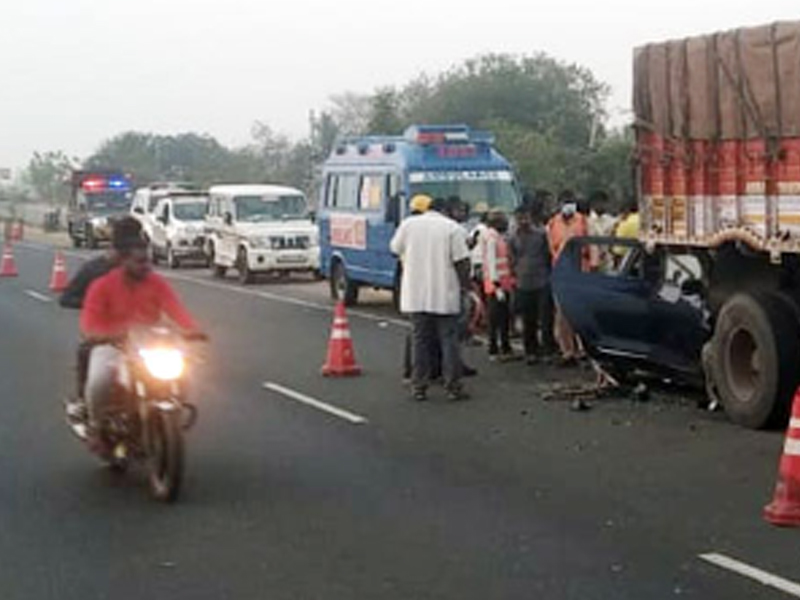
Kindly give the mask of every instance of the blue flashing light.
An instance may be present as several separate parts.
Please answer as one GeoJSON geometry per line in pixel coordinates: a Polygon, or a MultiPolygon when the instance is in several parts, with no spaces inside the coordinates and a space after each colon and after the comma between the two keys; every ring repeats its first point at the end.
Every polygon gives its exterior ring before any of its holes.
{"type": "Polygon", "coordinates": [[[129,182],[123,179],[108,179],[107,184],[108,188],[115,189],[128,189],[130,185],[129,182]]]}

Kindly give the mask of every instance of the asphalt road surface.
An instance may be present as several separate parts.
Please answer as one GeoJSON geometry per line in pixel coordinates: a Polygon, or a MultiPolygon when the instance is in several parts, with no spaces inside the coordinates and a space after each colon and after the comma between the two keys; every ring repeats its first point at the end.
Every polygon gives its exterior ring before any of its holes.
{"type": "MultiPolygon", "coordinates": [[[[411,402],[400,380],[400,358],[406,328],[381,295],[348,315],[363,376],[341,381],[320,377],[332,312],[323,284],[305,280],[273,281],[245,288],[233,281],[219,282],[201,268],[166,273],[212,337],[204,365],[194,372],[192,395],[201,410],[200,424],[189,434],[186,491],[177,505],[163,506],[149,500],[141,475],[116,476],[104,470],[71,436],[62,420],[60,398],[71,390],[77,313],[60,309],[46,288],[54,254],[48,246],[27,242],[15,247],[20,278],[0,280],[0,525],[0,588],[3,600],[267,598],[271,599],[653,599],[681,597],[711,599],[798,597],[791,581],[800,581],[798,531],[771,528],[760,515],[772,494],[783,435],[742,430],[674,395],[663,395],[646,404],[619,397],[600,401],[587,413],[571,413],[568,403],[541,399],[551,384],[588,376],[580,372],[487,363],[482,348],[467,351],[480,376],[469,382],[472,401],[449,405],[439,389],[425,405],[411,402]],[[761,569],[778,588],[762,585],[745,566],[761,569]],[[717,566],[699,557],[711,552],[726,565],[717,566]]],[[[73,273],[86,253],[71,252],[68,266],[73,273]]]]}

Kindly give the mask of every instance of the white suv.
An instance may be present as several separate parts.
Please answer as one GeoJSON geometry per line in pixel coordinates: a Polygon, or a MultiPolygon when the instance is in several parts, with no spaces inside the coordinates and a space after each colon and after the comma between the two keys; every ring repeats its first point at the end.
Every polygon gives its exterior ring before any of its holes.
{"type": "Polygon", "coordinates": [[[302,191],[292,188],[273,185],[227,185],[212,187],[209,191],[209,208],[206,220],[207,239],[206,250],[216,276],[223,277],[229,268],[235,268],[242,283],[251,283],[257,273],[297,272],[302,271],[318,274],[320,261],[317,229],[308,214],[306,199],[302,191]]]}
{"type": "Polygon", "coordinates": [[[150,237],[153,261],[157,262],[159,258],[165,258],[170,268],[178,268],[181,262],[188,260],[200,260],[207,262],[205,251],[205,217],[208,205],[208,196],[199,194],[183,194],[166,196],[158,202],[154,210],[150,237]]]}
{"type": "Polygon", "coordinates": [[[152,240],[152,233],[155,220],[155,216],[154,212],[159,201],[163,198],[174,193],[199,193],[195,187],[191,184],[178,182],[157,182],[148,186],[137,189],[134,195],[130,211],[131,215],[138,219],[142,225],[143,231],[148,240],[152,240]]]}

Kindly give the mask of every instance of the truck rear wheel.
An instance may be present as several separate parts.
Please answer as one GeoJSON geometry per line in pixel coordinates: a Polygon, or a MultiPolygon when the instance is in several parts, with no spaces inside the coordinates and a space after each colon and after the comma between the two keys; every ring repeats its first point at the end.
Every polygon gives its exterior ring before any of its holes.
{"type": "Polygon", "coordinates": [[[774,294],[737,294],[730,298],[720,311],[712,341],[713,349],[708,354],[708,363],[722,403],[730,419],[737,424],[755,429],[778,425],[786,418],[790,402],[800,378],[797,373],[800,360],[800,328],[795,314],[789,302],[774,294]]]}

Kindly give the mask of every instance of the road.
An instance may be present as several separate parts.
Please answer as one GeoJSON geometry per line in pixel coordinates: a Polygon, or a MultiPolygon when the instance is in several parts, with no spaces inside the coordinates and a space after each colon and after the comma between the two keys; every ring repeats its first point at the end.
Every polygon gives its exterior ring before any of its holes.
{"type": "MultiPolygon", "coordinates": [[[[552,383],[583,374],[517,364],[489,365],[481,349],[468,350],[481,375],[470,383],[471,402],[448,404],[440,391],[426,404],[411,403],[398,375],[405,327],[381,297],[348,315],[363,377],[335,381],[319,376],[332,316],[322,284],[308,281],[270,282],[250,287],[212,279],[205,269],[165,272],[212,336],[205,364],[194,373],[192,396],[202,410],[200,424],[189,434],[188,480],[179,505],[165,506],[152,502],[136,474],[121,478],[103,470],[68,433],[60,415],[60,398],[70,389],[77,314],[57,307],[46,288],[54,252],[44,244],[25,242],[15,249],[20,278],[0,280],[0,387],[4,413],[0,423],[0,578],[4,600],[265,598],[277,599],[530,599],[786,598],[793,596],[698,558],[702,553],[720,553],[794,582],[800,580],[795,531],[774,529],[761,521],[762,506],[771,499],[782,434],[744,431],[671,395],[644,404],[615,397],[595,404],[593,411],[574,414],[565,402],[543,402],[542,394],[552,383]],[[275,384],[362,418],[363,422],[347,420],[268,389],[263,385],[275,384]]],[[[71,252],[68,261],[72,273],[86,254],[71,252]]]]}

